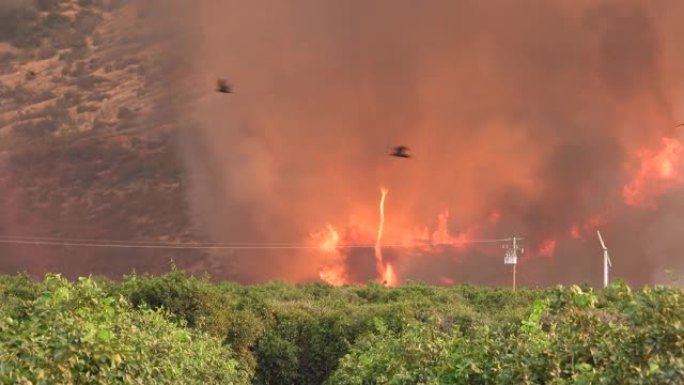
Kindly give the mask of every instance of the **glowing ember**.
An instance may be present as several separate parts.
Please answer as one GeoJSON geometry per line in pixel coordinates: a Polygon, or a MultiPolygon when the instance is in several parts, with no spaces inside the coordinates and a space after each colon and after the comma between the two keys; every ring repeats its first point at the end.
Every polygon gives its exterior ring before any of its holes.
{"type": "Polygon", "coordinates": [[[654,152],[646,150],[639,152],[640,164],[638,170],[630,182],[623,187],[623,195],[624,201],[627,205],[648,208],[654,208],[656,197],[670,190],[682,182],[679,172],[680,159],[683,149],[682,144],[677,140],[673,138],[662,138],[663,146],[660,151],[654,152]]]}
{"type": "Polygon", "coordinates": [[[455,281],[453,278],[443,276],[439,278],[440,283],[451,286],[452,285],[456,282],[455,281]]]}
{"type": "Polygon", "coordinates": [[[557,244],[556,240],[545,240],[539,245],[537,253],[540,256],[550,257],[554,255],[555,253],[556,248],[557,244]]]}

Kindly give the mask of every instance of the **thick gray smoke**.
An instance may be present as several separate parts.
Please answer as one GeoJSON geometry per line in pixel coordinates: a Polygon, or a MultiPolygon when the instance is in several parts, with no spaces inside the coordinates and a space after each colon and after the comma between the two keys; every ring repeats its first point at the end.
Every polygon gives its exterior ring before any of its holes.
{"type": "MultiPolygon", "coordinates": [[[[682,226],[681,189],[660,190],[653,208],[630,207],[623,202],[623,187],[635,176],[641,150],[659,151],[662,137],[680,138],[674,127],[684,116],[682,97],[684,46],[677,40],[684,35],[684,4],[679,1],[489,1],[469,0],[393,1],[302,0],[294,2],[202,0],[187,15],[188,36],[192,36],[192,80],[182,87],[194,97],[179,110],[186,129],[182,145],[191,183],[194,212],[213,240],[229,242],[301,242],[328,222],[342,226],[354,221],[375,226],[379,185],[388,187],[387,223],[390,230],[432,224],[440,210],[450,209],[452,231],[486,219],[490,210],[499,210],[502,220],[491,236],[525,235],[530,250],[546,239],[558,240],[555,257],[530,259],[521,269],[523,284],[540,285],[561,282],[600,282],[600,253],[593,232],[585,231],[582,241],[569,236],[569,228],[603,214],[602,229],[614,253],[616,274],[634,283],[649,282],[665,268],[683,269],[678,257],[684,247],[672,230],[682,226]],[[385,156],[396,143],[409,145],[415,157],[407,162],[385,156]],[[213,93],[211,88],[218,77],[227,77],[236,89],[233,95],[213,93]]],[[[315,256],[291,251],[247,252],[216,257],[235,261],[234,276],[247,281],[276,278],[299,279],[314,278],[318,267],[315,256]]],[[[476,250],[403,264],[402,277],[435,280],[437,272],[452,269],[457,279],[500,284],[508,279],[500,258],[482,258],[476,250]],[[477,272],[501,270],[499,276],[488,278],[477,272]]]]}

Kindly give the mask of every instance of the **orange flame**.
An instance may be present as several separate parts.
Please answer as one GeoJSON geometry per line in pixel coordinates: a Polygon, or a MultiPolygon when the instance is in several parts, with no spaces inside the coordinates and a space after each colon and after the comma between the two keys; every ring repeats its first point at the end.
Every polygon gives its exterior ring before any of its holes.
{"type": "Polygon", "coordinates": [[[323,238],[323,240],[320,246],[323,251],[328,252],[332,252],[336,250],[340,238],[339,235],[329,223],[326,227],[326,233],[323,238]]]}
{"type": "Polygon", "coordinates": [[[342,286],[348,284],[348,279],[347,281],[346,275],[344,271],[340,269],[330,268],[325,268],[319,273],[319,277],[325,282],[333,286],[342,286]]]}
{"type": "Polygon", "coordinates": [[[469,241],[473,239],[479,228],[478,226],[470,227],[462,231],[455,236],[451,235],[448,230],[448,225],[449,211],[445,209],[438,217],[438,224],[437,229],[433,232],[431,241],[433,246],[442,245],[448,245],[453,247],[462,248],[466,246],[469,241]]]}
{"type": "Polygon", "coordinates": [[[551,239],[543,241],[540,245],[539,245],[537,253],[540,256],[550,257],[554,255],[555,253],[556,248],[557,244],[556,240],[551,239]]]}
{"type": "Polygon", "coordinates": [[[394,287],[398,286],[398,279],[394,272],[392,265],[390,263],[386,263],[384,271],[382,273],[382,277],[383,281],[382,281],[385,286],[394,287]]]}
{"type": "Polygon", "coordinates": [[[677,140],[673,138],[663,138],[661,151],[655,152],[647,150],[643,150],[638,153],[640,160],[640,164],[638,170],[630,182],[623,187],[623,197],[624,201],[627,205],[646,208],[654,208],[656,197],[666,192],[681,182],[681,178],[679,174],[680,157],[684,149],[681,143],[677,140]]]}
{"type": "MultiPolygon", "coordinates": [[[[323,281],[336,286],[355,283],[360,283],[353,280],[352,266],[348,265],[347,259],[348,255],[347,246],[363,247],[367,245],[373,248],[376,276],[378,280],[387,286],[398,286],[400,279],[397,272],[397,262],[387,261],[383,251],[383,241],[388,243],[387,224],[385,220],[385,204],[388,192],[386,188],[380,188],[381,196],[378,207],[379,211],[379,222],[375,234],[369,227],[358,224],[348,225],[345,230],[339,233],[331,225],[327,225],[320,233],[310,234],[315,244],[325,258],[322,262],[318,274],[323,281]]],[[[485,226],[493,226],[500,220],[500,214],[497,209],[490,212],[485,222],[468,227],[453,235],[448,230],[449,210],[444,210],[438,215],[436,228],[432,229],[426,226],[418,226],[405,232],[403,238],[392,240],[393,244],[400,244],[411,252],[428,253],[440,252],[445,248],[465,248],[470,246],[470,241],[478,235],[485,226]]]]}
{"type": "Polygon", "coordinates": [[[341,286],[349,283],[347,277],[347,275],[344,264],[343,256],[337,249],[340,239],[339,235],[332,225],[328,224],[323,232],[311,235],[315,239],[320,239],[319,247],[328,257],[325,265],[319,273],[319,277],[325,282],[334,286],[341,286]]]}
{"type": "Polygon", "coordinates": [[[384,204],[388,191],[387,189],[381,187],[381,199],[379,205],[380,218],[375,246],[376,268],[382,280],[383,284],[390,287],[397,286],[398,280],[390,263],[385,263],[383,259],[381,243],[384,227],[384,222],[385,218],[384,213],[384,204]]]}

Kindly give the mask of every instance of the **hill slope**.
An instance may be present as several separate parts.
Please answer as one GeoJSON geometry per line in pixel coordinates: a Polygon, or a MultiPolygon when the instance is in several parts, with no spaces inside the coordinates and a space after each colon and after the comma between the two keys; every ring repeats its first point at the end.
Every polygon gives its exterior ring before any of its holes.
{"type": "MultiPolygon", "coordinates": [[[[181,163],[175,151],[175,127],[169,108],[169,93],[164,80],[170,70],[162,49],[170,37],[156,32],[154,20],[150,20],[153,4],[108,0],[39,0],[8,2],[0,6],[0,190],[4,198],[0,204],[0,234],[71,238],[158,240],[180,240],[193,237],[193,227],[188,217],[181,163]]],[[[198,253],[145,250],[144,254],[129,250],[106,249],[102,250],[11,245],[1,245],[0,270],[9,271],[31,267],[31,272],[62,271],[68,265],[70,275],[93,273],[121,274],[132,269],[156,271],[166,268],[168,258],[173,257],[182,265],[200,259],[198,253]]]]}

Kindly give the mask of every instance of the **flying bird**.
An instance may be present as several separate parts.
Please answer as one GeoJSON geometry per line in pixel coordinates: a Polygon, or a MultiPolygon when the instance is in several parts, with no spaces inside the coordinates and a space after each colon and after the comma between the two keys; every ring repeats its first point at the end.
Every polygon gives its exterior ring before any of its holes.
{"type": "Polygon", "coordinates": [[[232,89],[225,79],[221,79],[217,80],[217,86],[216,91],[222,93],[232,93],[232,89]]]}
{"type": "Polygon", "coordinates": [[[398,146],[394,148],[394,152],[389,154],[391,156],[399,157],[404,158],[408,158],[412,157],[406,152],[410,149],[409,148],[405,146],[398,146]]]}
{"type": "Polygon", "coordinates": [[[26,74],[26,78],[27,80],[31,80],[35,78],[38,74],[39,73],[33,70],[28,70],[26,74]]]}

